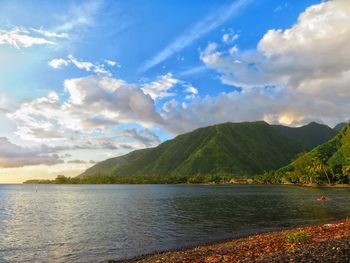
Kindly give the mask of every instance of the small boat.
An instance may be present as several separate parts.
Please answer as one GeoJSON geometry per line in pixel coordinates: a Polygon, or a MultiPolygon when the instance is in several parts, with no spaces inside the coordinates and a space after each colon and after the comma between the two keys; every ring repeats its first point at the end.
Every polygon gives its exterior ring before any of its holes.
{"type": "Polygon", "coordinates": [[[315,200],[317,201],[326,201],[330,199],[326,196],[324,195],[323,195],[322,195],[315,200]]]}

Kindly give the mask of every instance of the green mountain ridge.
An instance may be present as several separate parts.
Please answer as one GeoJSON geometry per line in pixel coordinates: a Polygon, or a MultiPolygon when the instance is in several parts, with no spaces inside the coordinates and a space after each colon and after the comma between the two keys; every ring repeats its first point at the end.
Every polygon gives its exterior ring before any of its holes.
{"type": "Polygon", "coordinates": [[[309,148],[310,144],[304,145],[300,142],[305,142],[310,137],[314,139],[312,143],[319,144],[331,138],[334,134],[332,129],[327,126],[319,124],[312,124],[299,128],[284,128],[270,125],[265,122],[226,123],[202,128],[180,135],[153,148],[138,150],[122,156],[105,160],[86,170],[79,178],[102,175],[115,176],[156,176],[183,175],[228,173],[237,176],[250,176],[277,169],[288,164],[299,153],[309,148]]]}
{"type": "Polygon", "coordinates": [[[338,131],[329,127],[329,126],[321,124],[314,122],[313,122],[301,127],[290,127],[279,125],[273,125],[273,127],[283,134],[305,146],[307,150],[310,150],[333,137],[338,133],[338,131]]]}

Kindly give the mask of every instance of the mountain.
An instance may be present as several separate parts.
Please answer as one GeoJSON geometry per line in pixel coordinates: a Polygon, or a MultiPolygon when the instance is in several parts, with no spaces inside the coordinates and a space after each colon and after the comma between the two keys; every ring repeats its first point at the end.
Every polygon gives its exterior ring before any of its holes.
{"type": "Polygon", "coordinates": [[[301,144],[292,140],[267,123],[261,121],[259,122],[227,123],[201,128],[185,134],[180,135],[173,139],[165,142],[156,147],[132,152],[123,156],[110,159],[103,161],[88,169],[78,177],[102,175],[129,176],[151,176],[184,175],[189,176],[199,173],[208,174],[227,173],[239,176],[244,175],[253,175],[281,167],[287,164],[299,153],[306,148],[301,144]]]}
{"type": "Polygon", "coordinates": [[[273,125],[274,128],[286,136],[293,140],[298,142],[306,147],[307,150],[310,150],[319,145],[325,142],[333,137],[337,134],[337,131],[333,129],[326,125],[321,124],[314,122],[312,122],[307,125],[300,127],[290,127],[279,125],[273,125]]]}
{"type": "Polygon", "coordinates": [[[279,181],[283,181],[307,183],[350,183],[350,124],[347,124],[337,135],[328,141],[318,146],[309,152],[301,155],[293,162],[289,165],[279,170],[272,176],[279,181]]]}
{"type": "Polygon", "coordinates": [[[344,122],[338,124],[332,129],[338,132],[342,130],[345,126],[347,126],[348,123],[344,122]]]}

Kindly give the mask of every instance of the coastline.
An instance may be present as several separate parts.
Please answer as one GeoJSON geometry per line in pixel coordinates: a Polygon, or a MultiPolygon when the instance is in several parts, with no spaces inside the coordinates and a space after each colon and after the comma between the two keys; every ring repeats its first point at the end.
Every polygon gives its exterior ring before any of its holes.
{"type": "Polygon", "coordinates": [[[236,238],[228,239],[207,244],[184,248],[170,251],[158,252],[129,259],[119,260],[110,260],[109,263],[124,263],[179,262],[283,262],[307,260],[314,262],[321,260],[324,262],[350,262],[350,220],[348,218],[343,220],[335,221],[325,224],[308,225],[287,229],[260,233],[236,238]],[[307,237],[299,242],[291,242],[290,235],[297,235],[304,231],[307,237]]]}
{"type": "Polygon", "coordinates": [[[332,185],[326,184],[293,184],[296,186],[311,188],[350,188],[350,184],[336,184],[332,185]]]}
{"type": "MultiPolygon", "coordinates": [[[[50,182],[52,183],[44,182],[46,183],[34,182],[29,182],[15,183],[21,185],[193,185],[214,186],[224,186],[247,185],[269,185],[290,186],[294,186],[310,188],[350,188],[350,184],[318,184],[296,183],[270,183],[246,182],[242,182],[236,183],[100,183],[56,183],[50,182]]],[[[8,184],[14,184],[13,182],[8,184]]]]}

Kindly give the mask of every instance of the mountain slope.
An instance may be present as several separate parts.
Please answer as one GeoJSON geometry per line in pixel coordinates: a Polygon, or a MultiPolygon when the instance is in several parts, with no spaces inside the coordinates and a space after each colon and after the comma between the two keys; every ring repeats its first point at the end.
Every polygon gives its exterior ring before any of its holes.
{"type": "Polygon", "coordinates": [[[318,146],[311,151],[298,157],[294,162],[276,172],[276,177],[278,177],[280,181],[285,181],[309,183],[350,183],[350,124],[348,124],[332,139],[318,146]]]}
{"type": "Polygon", "coordinates": [[[120,157],[109,159],[94,166],[81,175],[81,177],[86,176],[102,174],[106,174],[118,176],[137,176],[158,175],[162,176],[178,174],[189,176],[199,173],[207,173],[212,174],[225,172],[235,175],[254,175],[269,170],[276,169],[287,164],[291,160],[299,153],[304,150],[303,146],[287,137],[265,122],[246,122],[242,123],[227,123],[198,129],[192,132],[180,135],[173,139],[165,142],[154,148],[136,151],[120,157]]]}
{"type": "Polygon", "coordinates": [[[305,146],[308,151],[319,145],[325,142],[333,137],[337,134],[337,131],[325,125],[314,122],[312,122],[307,125],[300,127],[290,127],[279,125],[273,125],[273,127],[286,136],[296,141],[305,146]]]}
{"type": "Polygon", "coordinates": [[[125,165],[131,161],[136,159],[144,153],[152,149],[150,148],[148,149],[143,149],[134,151],[122,156],[117,157],[108,159],[97,163],[97,164],[86,170],[83,174],[79,175],[79,177],[92,176],[98,175],[109,174],[119,167],[125,165]]]}

